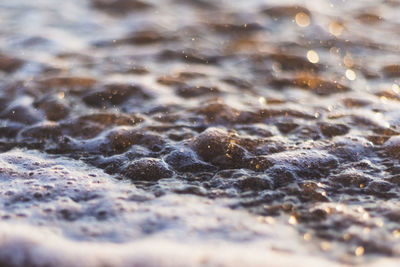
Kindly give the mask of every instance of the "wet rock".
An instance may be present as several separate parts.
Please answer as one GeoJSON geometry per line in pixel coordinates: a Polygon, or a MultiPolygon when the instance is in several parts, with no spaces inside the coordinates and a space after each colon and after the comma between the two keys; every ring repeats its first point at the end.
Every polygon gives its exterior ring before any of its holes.
{"type": "Polygon", "coordinates": [[[380,16],[376,14],[370,13],[361,13],[355,18],[362,23],[366,24],[371,25],[379,23],[383,21],[383,18],[380,16]]]}
{"type": "Polygon", "coordinates": [[[58,216],[62,219],[65,220],[70,221],[74,221],[78,219],[78,218],[82,216],[81,211],[80,211],[77,209],[69,209],[65,208],[57,211],[58,216]]]}
{"type": "Polygon", "coordinates": [[[263,172],[269,168],[274,165],[273,161],[266,156],[257,156],[253,157],[249,157],[247,160],[246,168],[248,168],[254,171],[261,172],[263,172]]]}
{"type": "Polygon", "coordinates": [[[271,181],[266,177],[247,176],[249,177],[242,177],[238,179],[237,178],[233,185],[243,192],[248,191],[256,191],[256,192],[270,189],[272,188],[271,181]]]}
{"type": "MultiPolygon", "coordinates": [[[[49,96],[41,99],[40,99],[34,103],[34,106],[39,109],[43,110],[48,120],[54,121],[58,121],[62,119],[63,119],[69,115],[70,109],[66,103],[59,98],[61,97],[55,97],[49,96]]],[[[61,96],[65,95],[64,94],[63,92],[61,96]]]]}
{"type": "Polygon", "coordinates": [[[139,12],[145,10],[146,10],[152,7],[152,5],[146,2],[138,0],[91,0],[93,6],[98,9],[109,14],[118,16],[125,15],[126,15],[132,12],[139,12]]]}
{"type": "Polygon", "coordinates": [[[14,122],[8,122],[5,124],[0,124],[0,137],[7,138],[12,138],[16,137],[17,133],[26,126],[22,124],[14,122]]]}
{"type": "Polygon", "coordinates": [[[254,122],[258,122],[263,118],[267,118],[282,117],[286,117],[290,116],[295,118],[312,119],[312,120],[316,119],[315,113],[311,114],[311,113],[305,110],[301,109],[281,108],[265,108],[258,111],[260,118],[257,118],[257,116],[252,115],[252,120],[249,121],[254,122]],[[258,119],[259,121],[256,120],[258,119]]]}
{"type": "Polygon", "coordinates": [[[373,154],[373,149],[370,142],[365,139],[359,138],[349,138],[338,136],[333,140],[335,140],[334,144],[328,147],[328,150],[330,154],[334,155],[339,158],[343,161],[348,162],[355,162],[360,161],[367,158],[373,154]]]}
{"type": "Polygon", "coordinates": [[[129,34],[127,37],[115,40],[107,43],[110,45],[119,45],[123,44],[130,45],[149,45],[154,44],[165,43],[170,41],[174,41],[178,39],[177,37],[167,33],[164,30],[162,33],[155,30],[143,30],[141,31],[129,34]]]}
{"type": "Polygon", "coordinates": [[[175,0],[177,3],[182,4],[186,4],[191,5],[198,8],[211,9],[213,9],[217,7],[218,5],[212,1],[204,0],[175,0]]]}
{"type": "Polygon", "coordinates": [[[386,76],[390,78],[395,78],[400,77],[400,65],[396,65],[395,64],[391,65],[388,65],[384,67],[383,67],[382,71],[385,75],[386,76]]]}
{"type": "Polygon", "coordinates": [[[102,112],[104,113],[95,113],[93,114],[80,116],[78,119],[80,121],[84,121],[91,122],[106,126],[114,125],[123,126],[132,126],[143,121],[143,118],[133,115],[129,115],[118,113],[119,114],[112,113],[108,113],[102,112]]]}
{"type": "Polygon", "coordinates": [[[186,148],[181,148],[183,149],[173,151],[166,157],[165,161],[176,170],[180,172],[198,172],[213,171],[217,169],[215,167],[202,161],[198,159],[194,152],[186,148]]]}
{"type": "Polygon", "coordinates": [[[286,186],[296,181],[295,175],[287,168],[283,165],[278,164],[268,169],[267,173],[272,179],[274,186],[274,188],[278,188],[286,186]]]}
{"type": "Polygon", "coordinates": [[[329,95],[331,94],[343,92],[350,91],[350,88],[339,83],[335,82],[326,81],[319,78],[304,76],[306,77],[300,77],[295,79],[294,81],[294,85],[298,86],[301,88],[308,89],[315,93],[315,94],[322,95],[329,95]]]}
{"type": "Polygon", "coordinates": [[[201,78],[205,78],[208,76],[205,74],[200,72],[190,71],[182,71],[177,73],[176,77],[180,78],[184,80],[191,80],[201,78]]]}
{"type": "Polygon", "coordinates": [[[366,99],[350,98],[345,98],[344,97],[343,102],[346,107],[353,108],[353,107],[357,108],[358,107],[362,107],[366,106],[371,105],[371,101],[366,99]]]}
{"type": "Polygon", "coordinates": [[[225,104],[216,102],[212,102],[202,107],[200,107],[195,110],[198,114],[204,115],[207,123],[215,123],[224,125],[228,124],[239,123],[246,123],[257,122],[261,120],[261,117],[251,112],[247,111],[241,111],[231,107],[225,104]]]}
{"type": "Polygon", "coordinates": [[[111,150],[118,153],[123,152],[133,145],[140,145],[154,151],[160,151],[164,145],[165,142],[161,136],[150,132],[145,133],[134,129],[119,129],[110,132],[107,136],[108,142],[109,140],[109,145],[111,150]]]}
{"type": "Polygon", "coordinates": [[[385,135],[372,135],[365,137],[375,145],[381,145],[385,143],[388,139],[390,139],[391,136],[385,135]]]}
{"type": "Polygon", "coordinates": [[[275,87],[280,88],[288,87],[292,86],[297,87],[308,90],[318,95],[324,96],[338,93],[342,92],[346,92],[351,90],[350,88],[337,82],[333,82],[324,80],[318,77],[310,76],[299,76],[293,79],[271,79],[270,84],[275,87]]]}
{"type": "Polygon", "coordinates": [[[353,187],[361,188],[366,187],[371,180],[371,178],[364,174],[353,170],[348,170],[350,171],[345,171],[345,172],[338,175],[333,176],[330,178],[334,183],[338,183],[346,187],[355,186],[353,187]]]}
{"type": "Polygon", "coordinates": [[[287,71],[304,71],[317,72],[321,70],[322,70],[322,66],[318,64],[315,64],[310,62],[305,58],[298,56],[291,55],[285,54],[273,54],[269,57],[278,63],[281,69],[287,71]]]}
{"type": "Polygon", "coordinates": [[[261,138],[274,136],[273,135],[273,134],[269,128],[268,126],[257,124],[259,125],[248,125],[238,126],[237,129],[239,133],[243,132],[248,135],[253,136],[261,137],[261,138]]]}
{"type": "Polygon", "coordinates": [[[393,90],[383,90],[376,93],[374,94],[377,96],[385,99],[389,99],[393,100],[400,101],[400,96],[398,92],[394,92],[393,90]]]}
{"type": "Polygon", "coordinates": [[[395,185],[400,186],[400,175],[396,174],[396,175],[391,176],[386,179],[391,183],[395,185]]]}
{"type": "Polygon", "coordinates": [[[90,139],[95,137],[103,131],[102,127],[100,125],[86,121],[77,119],[73,120],[62,122],[60,125],[63,134],[69,136],[82,139],[90,139]]]}
{"type": "Polygon", "coordinates": [[[61,76],[60,77],[56,77],[40,79],[37,81],[39,85],[45,89],[51,90],[52,89],[59,88],[78,89],[85,89],[92,88],[93,86],[97,81],[96,79],[89,77],[78,77],[76,76],[72,77],[64,76],[66,77],[61,76]]]}
{"type": "Polygon", "coordinates": [[[253,144],[240,139],[236,135],[217,128],[208,128],[208,129],[193,139],[191,145],[198,155],[204,160],[211,163],[216,166],[222,168],[238,168],[246,166],[246,160],[248,152],[245,148],[250,148],[253,144]]]}
{"type": "Polygon", "coordinates": [[[178,60],[186,63],[203,64],[210,64],[214,65],[218,63],[219,57],[217,56],[209,56],[204,54],[200,54],[197,52],[189,50],[187,51],[181,51],[165,50],[160,53],[159,58],[159,59],[163,61],[178,60]]]}
{"type": "Polygon", "coordinates": [[[207,95],[218,95],[220,90],[216,87],[198,86],[181,86],[176,89],[177,94],[185,98],[190,98],[202,96],[207,95]]]}
{"type": "Polygon", "coordinates": [[[54,140],[58,140],[56,139],[62,136],[62,132],[60,127],[56,124],[52,123],[46,123],[39,125],[35,126],[25,129],[21,132],[21,136],[26,138],[29,139],[34,139],[44,141],[49,140],[47,139],[54,140]]]}
{"type": "Polygon", "coordinates": [[[373,181],[369,184],[368,189],[370,190],[374,193],[383,193],[387,192],[392,189],[393,185],[389,183],[384,181],[373,181]]]}
{"type": "Polygon", "coordinates": [[[287,121],[284,121],[276,123],[276,125],[280,132],[283,132],[281,133],[286,134],[297,128],[300,125],[298,124],[293,122],[287,121]]]}
{"type": "Polygon", "coordinates": [[[222,81],[230,85],[234,86],[238,88],[244,89],[248,89],[252,87],[252,85],[249,81],[245,80],[235,77],[228,76],[228,77],[223,78],[222,81]]]}
{"type": "Polygon", "coordinates": [[[385,155],[389,157],[394,158],[396,159],[400,157],[400,137],[396,136],[393,136],[395,137],[391,137],[388,141],[387,140],[384,144],[385,155]]]}
{"type": "Polygon", "coordinates": [[[158,78],[157,82],[160,84],[168,86],[187,86],[184,79],[180,77],[172,76],[165,76],[165,75],[163,76],[158,78]]]}
{"type": "Polygon", "coordinates": [[[224,23],[212,23],[207,25],[214,31],[221,34],[247,34],[262,30],[262,26],[257,23],[245,23],[240,25],[236,24],[224,23]]]}
{"type": "MultiPolygon", "coordinates": [[[[301,197],[299,198],[304,198],[305,201],[316,201],[323,202],[328,201],[328,199],[324,193],[320,191],[318,186],[317,184],[312,182],[307,182],[309,183],[305,183],[300,186],[301,190],[301,197]]],[[[313,215],[317,217],[324,218],[326,217],[326,212],[325,214],[321,214],[321,212],[315,211],[313,212],[317,212],[313,214],[313,215]],[[317,216],[317,215],[321,215],[322,216],[317,216]]]]}
{"type": "Polygon", "coordinates": [[[8,106],[11,101],[12,100],[6,97],[0,97],[0,113],[4,111],[8,106]]]}
{"type": "Polygon", "coordinates": [[[144,89],[136,85],[126,84],[108,84],[101,89],[88,93],[83,97],[83,101],[88,105],[98,107],[102,107],[112,105],[118,105],[122,104],[126,101],[133,97],[139,100],[149,99],[150,95],[145,92],[144,89]]]}
{"type": "Polygon", "coordinates": [[[300,177],[308,179],[319,178],[327,174],[333,170],[337,167],[339,163],[335,156],[330,155],[323,151],[317,151],[302,150],[298,151],[291,151],[276,153],[268,156],[269,160],[276,165],[281,165],[286,166],[285,168],[289,169],[295,173],[300,177]]]}
{"type": "Polygon", "coordinates": [[[24,63],[22,60],[8,56],[9,55],[1,54],[0,52],[0,71],[8,73],[11,73],[15,71],[21,67],[24,63]]]}
{"type": "Polygon", "coordinates": [[[227,150],[230,143],[230,135],[224,130],[216,128],[208,128],[208,129],[196,137],[193,142],[192,145],[197,153],[206,161],[210,161],[216,156],[225,155],[227,150]]]}
{"type": "Polygon", "coordinates": [[[184,186],[186,187],[174,189],[174,193],[181,194],[190,194],[200,196],[207,196],[207,191],[203,188],[196,186],[184,186]]]}
{"type": "Polygon", "coordinates": [[[173,173],[162,160],[154,158],[144,158],[132,162],[124,169],[123,174],[128,178],[134,181],[142,180],[149,181],[155,181],[164,178],[169,178],[173,176],[173,173]]]}
{"type": "Polygon", "coordinates": [[[331,137],[340,135],[344,135],[348,133],[349,131],[349,127],[343,124],[324,123],[322,122],[318,124],[318,125],[322,133],[323,134],[328,137],[331,137]]]}
{"type": "Polygon", "coordinates": [[[126,70],[122,71],[127,74],[144,75],[149,73],[149,71],[146,67],[140,66],[129,66],[126,70]]]}
{"type": "Polygon", "coordinates": [[[11,106],[0,114],[0,118],[7,119],[12,121],[30,125],[38,122],[42,120],[43,119],[41,114],[33,109],[32,107],[23,105],[18,105],[14,106],[11,106]]]}
{"type": "Polygon", "coordinates": [[[306,14],[310,17],[311,13],[307,8],[300,6],[296,5],[292,6],[293,5],[289,5],[287,6],[277,6],[265,8],[262,12],[273,18],[293,18],[297,15],[296,14],[301,12],[306,14]]]}

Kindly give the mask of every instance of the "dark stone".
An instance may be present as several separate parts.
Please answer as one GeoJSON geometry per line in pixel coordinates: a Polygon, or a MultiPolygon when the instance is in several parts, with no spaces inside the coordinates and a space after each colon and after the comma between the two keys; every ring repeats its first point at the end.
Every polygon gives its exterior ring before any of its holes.
{"type": "Polygon", "coordinates": [[[133,161],[128,167],[124,169],[123,174],[128,178],[135,181],[139,180],[156,181],[163,178],[169,178],[173,176],[173,173],[162,160],[154,158],[144,158],[137,160],[133,161]]]}

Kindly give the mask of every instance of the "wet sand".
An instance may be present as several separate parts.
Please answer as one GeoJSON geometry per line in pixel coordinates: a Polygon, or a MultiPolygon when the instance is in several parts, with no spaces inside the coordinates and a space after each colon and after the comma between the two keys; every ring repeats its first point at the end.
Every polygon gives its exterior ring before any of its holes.
{"type": "Polygon", "coordinates": [[[395,0],[363,1],[298,1],[118,0],[52,1],[2,0],[0,6],[0,265],[13,266],[319,266],[395,266],[400,255],[400,189],[400,86],[400,2],[395,0]]]}

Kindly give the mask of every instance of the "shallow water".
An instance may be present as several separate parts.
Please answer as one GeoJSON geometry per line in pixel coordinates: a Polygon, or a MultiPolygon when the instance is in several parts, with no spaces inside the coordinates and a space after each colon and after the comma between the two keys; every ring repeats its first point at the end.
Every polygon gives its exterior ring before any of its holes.
{"type": "Polygon", "coordinates": [[[395,266],[400,256],[400,198],[400,112],[400,37],[400,2],[394,0],[376,1],[296,1],[120,0],[54,1],[1,0],[0,8],[0,265],[17,266],[225,266],[360,265],[395,266]]]}

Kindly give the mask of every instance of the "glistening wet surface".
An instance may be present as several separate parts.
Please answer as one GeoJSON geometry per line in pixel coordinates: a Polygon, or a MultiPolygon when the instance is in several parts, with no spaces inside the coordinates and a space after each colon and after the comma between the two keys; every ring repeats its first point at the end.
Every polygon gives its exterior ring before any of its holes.
{"type": "Polygon", "coordinates": [[[316,266],[358,265],[396,266],[400,255],[400,164],[400,45],[400,0],[355,1],[335,0],[304,1],[118,0],[75,0],[65,1],[43,0],[1,0],[0,8],[0,265],[15,266],[316,266]]]}

